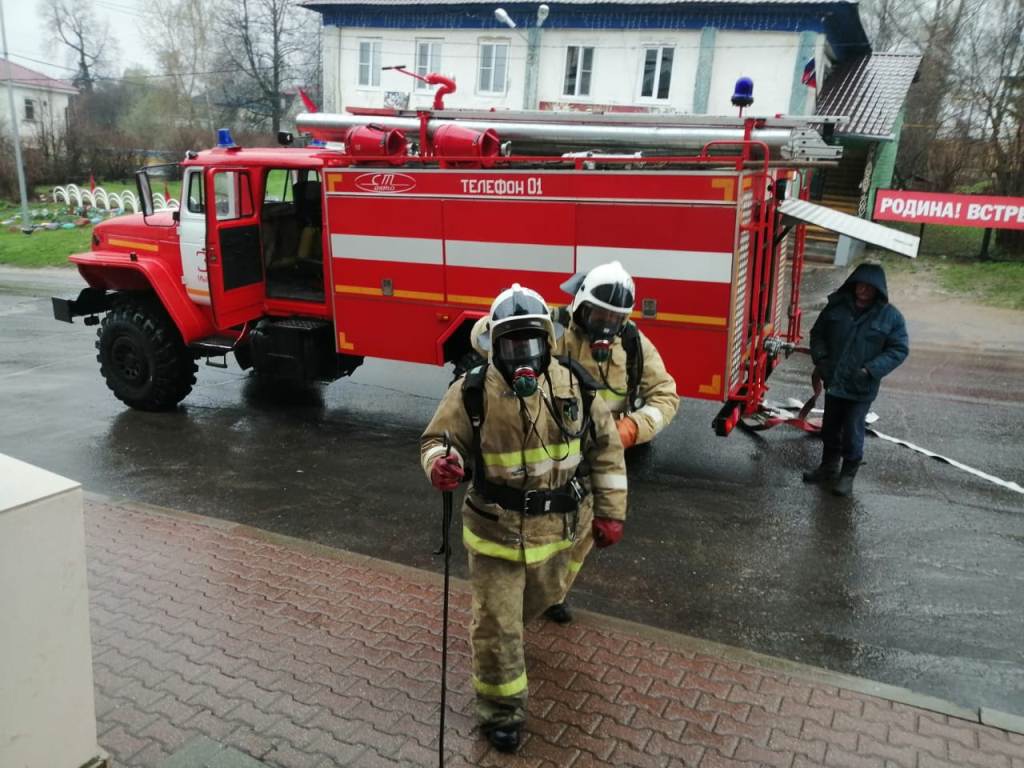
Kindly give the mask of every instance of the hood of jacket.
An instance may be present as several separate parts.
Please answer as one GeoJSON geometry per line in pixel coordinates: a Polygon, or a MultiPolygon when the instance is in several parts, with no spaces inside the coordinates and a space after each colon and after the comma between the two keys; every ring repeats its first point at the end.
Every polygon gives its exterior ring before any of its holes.
{"type": "Polygon", "coordinates": [[[878,293],[877,301],[884,303],[889,302],[885,272],[881,265],[875,264],[861,264],[850,274],[840,288],[836,291],[836,295],[846,292],[853,295],[855,284],[862,282],[874,286],[878,293]]]}

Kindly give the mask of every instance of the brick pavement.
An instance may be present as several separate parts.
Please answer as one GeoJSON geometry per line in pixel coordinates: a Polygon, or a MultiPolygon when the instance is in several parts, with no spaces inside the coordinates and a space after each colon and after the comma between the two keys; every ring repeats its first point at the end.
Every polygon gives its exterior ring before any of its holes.
{"type": "MultiPolygon", "coordinates": [[[[188,765],[183,747],[195,751],[212,742],[270,766],[436,766],[441,589],[438,577],[367,558],[263,536],[241,526],[89,500],[86,512],[95,683],[99,740],[117,766],[157,767],[178,752],[174,765],[188,765]]],[[[520,755],[511,758],[490,751],[474,729],[466,636],[469,600],[461,583],[452,595],[448,730],[449,766],[692,766],[701,768],[843,766],[877,768],[1024,767],[1024,736],[701,652],[663,633],[647,633],[590,615],[565,628],[541,623],[529,631],[530,718],[520,755]]]]}

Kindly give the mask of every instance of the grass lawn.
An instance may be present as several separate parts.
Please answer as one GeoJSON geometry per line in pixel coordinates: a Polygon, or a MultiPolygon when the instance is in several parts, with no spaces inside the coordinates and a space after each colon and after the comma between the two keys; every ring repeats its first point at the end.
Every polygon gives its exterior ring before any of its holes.
{"type": "Polygon", "coordinates": [[[89,250],[92,226],[71,230],[37,231],[30,235],[26,235],[20,232],[11,233],[4,230],[0,231],[0,263],[13,266],[28,267],[71,266],[67,259],[71,253],[89,250]]]}
{"type": "MultiPolygon", "coordinates": [[[[15,201],[0,200],[0,221],[17,220],[13,226],[19,231],[8,231],[8,227],[0,227],[0,264],[25,267],[70,266],[67,258],[71,253],[89,250],[93,226],[89,225],[71,230],[38,230],[29,236],[20,232],[21,220],[20,204],[15,201]]],[[[41,194],[48,198],[46,203],[36,202],[30,203],[30,209],[37,214],[36,222],[55,221],[59,223],[75,221],[78,217],[63,205],[54,203],[51,198],[52,187],[37,187],[34,191],[34,199],[38,201],[41,194]],[[39,215],[44,209],[50,213],[46,218],[39,215]]],[[[97,185],[110,193],[136,190],[134,179],[121,181],[97,181],[97,185]]],[[[180,181],[169,181],[167,186],[172,197],[177,197],[180,190],[180,181]]],[[[162,179],[152,179],[154,193],[164,193],[164,183],[162,179]]],[[[89,186],[87,181],[79,187],[87,190],[89,186]]]]}
{"type": "Polygon", "coordinates": [[[923,253],[914,261],[901,256],[873,251],[870,256],[884,265],[887,272],[926,273],[946,292],[987,305],[1024,311],[1024,259],[1009,259],[983,262],[975,260],[976,252],[972,252],[969,258],[957,258],[923,253]]]}

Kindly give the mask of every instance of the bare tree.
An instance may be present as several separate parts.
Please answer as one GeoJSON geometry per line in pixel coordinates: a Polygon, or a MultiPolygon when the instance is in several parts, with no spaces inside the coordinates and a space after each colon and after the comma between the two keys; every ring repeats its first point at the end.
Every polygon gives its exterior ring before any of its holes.
{"type": "Polygon", "coordinates": [[[316,44],[313,15],[296,7],[291,0],[228,0],[217,16],[217,29],[224,61],[233,71],[227,73],[222,88],[223,102],[246,112],[256,120],[269,122],[272,133],[279,131],[284,110],[283,93],[287,86],[294,84],[298,77],[297,69],[305,51],[316,44]]]}
{"type": "MultiPolygon", "coordinates": [[[[991,189],[998,194],[1024,197],[1024,0],[988,0],[988,13],[979,16],[968,32],[971,70],[965,73],[961,87],[963,98],[973,104],[977,113],[975,135],[981,135],[986,149],[987,170],[992,182],[991,189]]],[[[1024,230],[998,230],[996,244],[1015,252],[1024,252],[1024,230]]]]}
{"type": "Polygon", "coordinates": [[[116,54],[116,41],[111,37],[108,23],[97,20],[90,0],[45,0],[39,10],[45,24],[57,33],[52,43],[57,46],[61,43],[71,50],[77,71],[71,82],[81,90],[89,94],[93,91],[97,75],[116,54]]]}
{"type": "Polygon", "coordinates": [[[213,58],[212,50],[215,40],[209,21],[213,13],[213,3],[209,0],[167,0],[147,6],[143,33],[155,54],[162,73],[170,76],[180,100],[179,110],[182,118],[187,120],[189,126],[203,125],[210,132],[214,132],[213,111],[209,88],[213,58]]]}

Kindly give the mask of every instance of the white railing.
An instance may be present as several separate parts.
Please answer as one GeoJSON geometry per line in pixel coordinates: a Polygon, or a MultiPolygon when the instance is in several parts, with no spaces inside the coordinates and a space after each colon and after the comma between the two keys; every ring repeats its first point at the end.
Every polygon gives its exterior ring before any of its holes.
{"type": "MultiPolygon", "coordinates": [[[[90,190],[81,188],[75,184],[54,187],[51,193],[54,203],[62,203],[79,208],[92,208],[109,213],[123,214],[129,210],[133,213],[138,213],[140,209],[139,201],[135,193],[129,189],[119,192],[108,192],[100,186],[90,190]]],[[[173,198],[166,198],[162,193],[153,193],[153,203],[155,211],[179,209],[179,202],[173,198]]]]}

